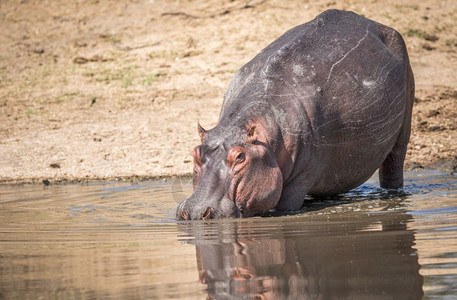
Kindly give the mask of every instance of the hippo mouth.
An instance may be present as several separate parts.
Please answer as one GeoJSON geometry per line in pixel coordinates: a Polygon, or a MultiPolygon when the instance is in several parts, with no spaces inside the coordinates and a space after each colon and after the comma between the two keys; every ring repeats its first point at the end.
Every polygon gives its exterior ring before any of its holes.
{"type": "Polygon", "coordinates": [[[239,200],[238,196],[237,198],[239,185],[241,182],[241,178],[235,178],[233,181],[232,186],[233,186],[231,195],[232,195],[231,199],[233,199],[233,201],[240,215],[240,217],[242,217],[246,207],[242,201],[239,201],[239,200]]]}
{"type": "Polygon", "coordinates": [[[241,210],[236,206],[234,202],[226,196],[222,197],[216,204],[216,201],[205,204],[203,205],[204,201],[199,204],[196,204],[195,199],[192,195],[191,197],[181,203],[178,207],[176,216],[177,220],[183,221],[196,220],[205,220],[221,218],[239,218],[243,217],[241,210]]]}

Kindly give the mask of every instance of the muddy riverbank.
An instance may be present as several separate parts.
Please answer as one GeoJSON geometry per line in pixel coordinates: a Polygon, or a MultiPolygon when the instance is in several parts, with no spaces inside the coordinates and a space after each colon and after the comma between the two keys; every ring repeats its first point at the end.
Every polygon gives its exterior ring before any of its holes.
{"type": "Polygon", "coordinates": [[[416,101],[414,110],[412,135],[406,163],[408,169],[441,168],[453,173],[457,167],[457,25],[457,3],[453,1],[424,1],[419,4],[410,0],[383,3],[360,1],[315,1],[311,3],[300,1],[136,1],[89,1],[81,1],[44,3],[40,1],[8,1],[0,3],[0,146],[0,182],[42,182],[142,178],[191,174],[192,166],[190,150],[198,143],[197,120],[207,129],[215,125],[224,93],[233,74],[274,39],[293,26],[309,21],[325,9],[334,8],[351,10],[397,29],[405,37],[416,81],[416,101]]]}

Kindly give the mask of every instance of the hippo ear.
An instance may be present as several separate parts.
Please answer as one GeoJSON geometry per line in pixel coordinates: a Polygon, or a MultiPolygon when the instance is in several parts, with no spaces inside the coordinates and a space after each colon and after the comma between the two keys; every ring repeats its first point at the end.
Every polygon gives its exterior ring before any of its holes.
{"type": "Polygon", "coordinates": [[[247,138],[248,142],[252,142],[251,143],[257,140],[258,133],[256,124],[251,124],[249,128],[248,129],[247,134],[247,138]]]}
{"type": "Polygon", "coordinates": [[[202,142],[203,142],[204,136],[205,136],[207,131],[199,124],[201,123],[198,123],[198,131],[201,141],[202,142]]]}

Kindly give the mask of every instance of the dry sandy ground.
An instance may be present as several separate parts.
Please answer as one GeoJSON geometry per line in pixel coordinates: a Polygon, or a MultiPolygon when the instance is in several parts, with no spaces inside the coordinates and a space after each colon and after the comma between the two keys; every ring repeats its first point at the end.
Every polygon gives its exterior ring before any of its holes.
{"type": "Polygon", "coordinates": [[[190,174],[192,167],[189,151],[198,144],[197,121],[209,128],[215,125],[224,93],[233,74],[264,47],[291,27],[309,21],[325,9],[332,8],[351,10],[397,29],[405,37],[416,79],[416,101],[413,120],[413,130],[406,164],[408,168],[443,167],[452,172],[457,168],[457,1],[365,1],[286,1],[274,0],[238,1],[163,1],[159,0],[105,1],[101,0],[68,1],[0,0],[0,182],[55,181],[164,176],[190,174]]]}

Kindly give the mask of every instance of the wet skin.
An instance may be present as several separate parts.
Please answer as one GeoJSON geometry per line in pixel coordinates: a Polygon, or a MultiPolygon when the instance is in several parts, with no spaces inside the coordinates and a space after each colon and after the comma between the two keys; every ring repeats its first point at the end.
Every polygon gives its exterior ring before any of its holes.
{"type": "Polygon", "coordinates": [[[177,220],[183,220],[234,217],[247,217],[263,213],[274,208],[281,211],[297,210],[302,206],[305,195],[333,195],[346,192],[362,184],[379,168],[380,186],[394,190],[403,186],[403,165],[410,134],[412,105],[414,97],[414,81],[404,41],[399,33],[390,28],[350,12],[328,10],[309,22],[291,29],[271,44],[238,71],[232,80],[226,93],[217,125],[209,131],[197,126],[202,143],[194,149],[194,193],[177,207],[177,220]]]}

